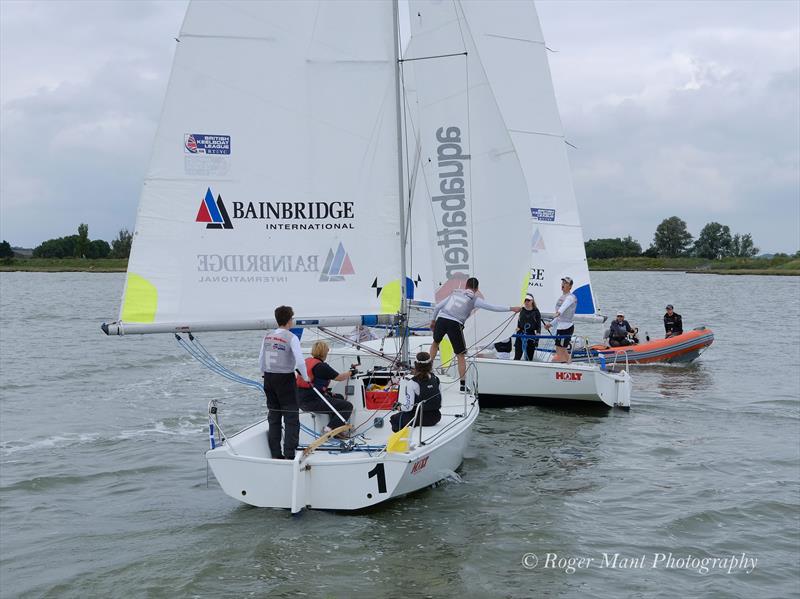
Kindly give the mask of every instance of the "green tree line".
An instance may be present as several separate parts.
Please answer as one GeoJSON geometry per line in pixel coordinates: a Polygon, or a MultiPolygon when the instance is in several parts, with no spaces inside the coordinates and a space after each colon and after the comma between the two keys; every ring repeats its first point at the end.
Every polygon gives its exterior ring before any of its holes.
{"type": "MultiPolygon", "coordinates": [[[[78,227],[78,234],[46,240],[33,249],[33,258],[83,258],[87,259],[110,258],[129,258],[132,240],[132,234],[126,229],[120,229],[117,238],[110,243],[102,239],[90,240],[89,235],[89,226],[82,222],[78,227]]],[[[9,243],[4,240],[0,245],[0,258],[14,258],[14,253],[9,243]]]]}
{"type": "Polygon", "coordinates": [[[639,243],[629,236],[624,238],[592,239],[584,243],[587,257],[593,259],[601,259],[642,256],[653,257],[696,257],[710,259],[719,259],[731,257],[754,257],[760,252],[759,248],[755,246],[752,237],[749,233],[731,235],[730,227],[713,221],[705,225],[696,240],[688,230],[686,222],[676,216],[665,218],[659,225],[655,232],[653,242],[647,250],[643,251],[639,243]]]}

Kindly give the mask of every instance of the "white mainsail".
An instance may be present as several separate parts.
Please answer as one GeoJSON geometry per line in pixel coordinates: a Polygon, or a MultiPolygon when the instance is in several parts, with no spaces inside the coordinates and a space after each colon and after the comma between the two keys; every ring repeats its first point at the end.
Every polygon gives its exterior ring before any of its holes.
{"type": "Polygon", "coordinates": [[[597,308],[591,286],[578,210],[571,177],[564,135],[553,88],[545,44],[534,3],[529,0],[499,0],[492,2],[459,2],[481,58],[487,80],[493,92],[509,134],[527,186],[530,224],[527,247],[531,257],[529,288],[542,312],[551,312],[560,293],[560,278],[569,275],[574,281],[573,291],[578,299],[577,315],[595,315],[597,308]]]}
{"type": "MultiPolygon", "coordinates": [[[[412,249],[416,261],[430,260],[437,300],[443,299],[469,276],[479,277],[481,290],[492,304],[518,305],[527,282],[530,231],[526,215],[528,202],[524,173],[485,72],[481,58],[460,2],[436,2],[412,0],[410,4],[411,20],[411,40],[405,56],[404,70],[413,87],[411,97],[415,102],[410,125],[420,146],[421,170],[415,188],[412,211],[412,224],[427,222],[428,243],[417,237],[413,238],[412,249]]],[[[469,347],[490,344],[500,333],[509,314],[479,311],[467,323],[465,334],[469,347]]]]}
{"type": "Polygon", "coordinates": [[[400,310],[400,262],[396,71],[392,2],[348,1],[331,2],[192,2],[184,21],[139,208],[120,321],[142,325],[251,321],[270,317],[276,305],[289,304],[302,316],[386,314],[400,310]]]}

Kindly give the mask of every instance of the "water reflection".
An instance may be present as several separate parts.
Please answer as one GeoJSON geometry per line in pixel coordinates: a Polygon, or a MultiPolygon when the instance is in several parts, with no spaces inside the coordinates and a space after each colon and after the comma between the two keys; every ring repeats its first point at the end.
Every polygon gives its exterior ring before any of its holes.
{"type": "Polygon", "coordinates": [[[674,365],[665,364],[653,365],[643,365],[630,369],[633,379],[634,397],[632,403],[632,409],[636,409],[636,396],[651,395],[658,398],[670,399],[682,401],[687,400],[696,400],[698,393],[710,391],[714,386],[717,373],[702,362],[695,362],[690,364],[674,365]]]}

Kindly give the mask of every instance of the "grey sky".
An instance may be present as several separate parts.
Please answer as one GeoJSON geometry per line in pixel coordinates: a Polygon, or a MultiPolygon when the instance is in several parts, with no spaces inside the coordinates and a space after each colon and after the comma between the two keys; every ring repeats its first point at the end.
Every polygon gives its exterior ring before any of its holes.
{"type": "MultiPolygon", "coordinates": [[[[730,225],[734,232],[751,232],[761,250],[795,252],[800,246],[800,1],[748,2],[597,2],[537,2],[545,38],[552,50],[550,61],[565,132],[577,149],[569,151],[585,238],[633,235],[646,248],[659,221],[674,214],[685,219],[695,237],[705,223],[714,220],[730,225]]],[[[74,233],[79,222],[90,223],[90,237],[110,240],[121,227],[133,228],[141,185],[186,2],[21,2],[2,0],[0,10],[0,236],[15,245],[32,246],[48,238],[74,233]]]]}

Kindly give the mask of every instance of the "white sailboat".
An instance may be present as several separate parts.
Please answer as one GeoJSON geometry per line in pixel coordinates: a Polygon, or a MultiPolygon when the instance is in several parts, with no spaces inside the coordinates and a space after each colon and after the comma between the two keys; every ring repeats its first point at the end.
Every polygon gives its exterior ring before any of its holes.
{"type": "MultiPolygon", "coordinates": [[[[434,269],[421,277],[433,277],[437,302],[447,296],[470,273],[478,277],[489,301],[502,304],[508,297],[497,294],[511,278],[517,282],[513,304],[530,291],[543,313],[554,309],[562,276],[572,277],[578,304],[576,321],[600,321],[589,275],[580,222],[567,159],[565,140],[555,99],[544,42],[534,4],[523,0],[480,2],[410,0],[411,40],[405,57],[414,70],[406,77],[415,83],[410,119],[419,149],[419,176],[415,179],[412,222],[419,226],[412,263],[430,264],[434,269]],[[455,220],[441,192],[453,167],[441,168],[442,124],[470,133],[456,154],[470,156],[459,162],[464,165],[467,233],[459,236],[449,224],[455,220]],[[424,234],[435,257],[431,263],[420,258],[427,245],[418,241],[424,234]],[[461,264],[452,262],[455,257],[464,259],[461,264]],[[439,55],[439,60],[422,59],[439,55]]],[[[626,368],[614,373],[599,364],[552,364],[552,354],[537,352],[535,362],[516,362],[485,357],[493,342],[513,334],[515,320],[505,324],[505,316],[478,310],[467,322],[465,332],[471,351],[479,395],[483,399],[523,398],[588,401],[609,406],[630,407],[631,380],[626,368]]],[[[411,346],[429,347],[431,337],[411,337],[411,346]]],[[[367,344],[374,350],[387,342],[378,341],[367,344]]],[[[341,354],[353,353],[345,347],[341,354]]]]}
{"type": "MultiPolygon", "coordinates": [[[[183,23],[150,166],[142,194],[119,320],[102,326],[107,335],[274,329],[273,309],[281,303],[295,308],[297,326],[398,325],[406,314],[406,219],[403,184],[397,1],[273,2],[232,1],[223,3],[191,2],[183,23]]],[[[478,409],[474,395],[459,392],[456,380],[441,378],[442,418],[436,426],[419,427],[403,439],[390,438],[388,417],[395,391],[371,392],[377,374],[367,372],[336,388],[355,405],[350,441],[341,442],[322,432],[328,416],[301,414],[301,449],[293,461],[273,459],[267,444],[265,419],[234,434],[220,434],[217,409],[211,409],[211,448],[205,457],[225,493],[252,506],[357,510],[428,486],[447,477],[460,465],[478,409]],[[380,403],[372,393],[383,393],[380,403]]],[[[402,372],[381,371],[382,383],[397,382],[402,372]]]]}

